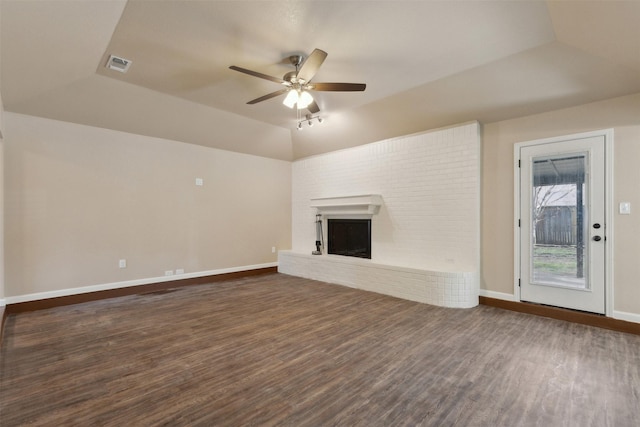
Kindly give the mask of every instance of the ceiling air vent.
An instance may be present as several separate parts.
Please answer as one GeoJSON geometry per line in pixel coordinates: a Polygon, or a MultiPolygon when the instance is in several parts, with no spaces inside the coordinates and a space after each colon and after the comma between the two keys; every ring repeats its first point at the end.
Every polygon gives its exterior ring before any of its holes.
{"type": "Polygon", "coordinates": [[[106,65],[107,69],[115,70],[120,72],[125,73],[131,65],[132,61],[119,57],[112,55],[111,54],[106,65]]]}

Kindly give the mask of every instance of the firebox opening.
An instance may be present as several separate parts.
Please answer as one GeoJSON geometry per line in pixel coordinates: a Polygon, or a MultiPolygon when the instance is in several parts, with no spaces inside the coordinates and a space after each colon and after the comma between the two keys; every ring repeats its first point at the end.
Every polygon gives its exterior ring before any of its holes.
{"type": "Polygon", "coordinates": [[[328,253],[332,254],[371,259],[371,219],[328,219],[328,253]]]}

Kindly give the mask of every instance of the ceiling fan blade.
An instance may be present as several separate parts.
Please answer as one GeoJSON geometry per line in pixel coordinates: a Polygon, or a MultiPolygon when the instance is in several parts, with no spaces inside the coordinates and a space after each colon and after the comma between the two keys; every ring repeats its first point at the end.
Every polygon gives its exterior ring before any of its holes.
{"type": "Polygon", "coordinates": [[[354,83],[313,83],[309,85],[309,90],[324,91],[364,91],[366,87],[366,84],[354,83]]]}
{"type": "Polygon", "coordinates": [[[319,68],[327,57],[327,53],[319,49],[315,49],[306,59],[303,63],[297,75],[297,78],[306,82],[309,82],[314,76],[317,72],[319,68]]]}
{"type": "Polygon", "coordinates": [[[246,103],[249,104],[254,104],[273,98],[288,92],[290,89],[286,88],[275,92],[270,93],[261,97],[254,99],[246,103]]]}
{"type": "Polygon", "coordinates": [[[307,106],[308,111],[312,114],[315,114],[319,112],[320,110],[320,109],[316,102],[314,101],[307,106]]]}
{"type": "Polygon", "coordinates": [[[284,84],[288,84],[288,82],[287,82],[282,79],[274,77],[261,73],[243,68],[235,66],[230,66],[229,68],[233,70],[237,71],[253,76],[272,81],[277,83],[284,84]]]}

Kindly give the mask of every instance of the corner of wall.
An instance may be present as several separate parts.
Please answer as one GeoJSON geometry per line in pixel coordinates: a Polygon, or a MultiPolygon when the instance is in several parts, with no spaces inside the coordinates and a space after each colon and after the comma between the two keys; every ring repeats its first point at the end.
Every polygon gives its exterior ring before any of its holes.
{"type": "MultiPolygon", "coordinates": [[[[4,178],[4,144],[3,140],[4,130],[4,108],[2,100],[2,94],[0,90],[0,301],[4,302],[5,291],[4,286],[4,178]]],[[[1,15],[2,5],[0,1],[0,17],[1,15]]],[[[1,51],[0,53],[0,65],[1,63],[1,51]]],[[[1,336],[1,329],[0,330],[0,338],[1,336]]],[[[0,324],[0,329],[2,325],[0,324]]]]}
{"type": "Polygon", "coordinates": [[[2,301],[5,295],[4,282],[4,141],[3,137],[4,123],[4,109],[2,101],[1,91],[0,94],[0,301],[2,301]]]}

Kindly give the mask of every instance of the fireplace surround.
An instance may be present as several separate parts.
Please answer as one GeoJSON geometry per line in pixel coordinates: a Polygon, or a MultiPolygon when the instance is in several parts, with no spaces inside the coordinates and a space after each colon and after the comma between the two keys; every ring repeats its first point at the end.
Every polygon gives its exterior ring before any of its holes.
{"type": "Polygon", "coordinates": [[[292,166],[292,250],[279,251],[279,271],[285,273],[391,295],[416,301],[451,307],[471,307],[478,304],[480,245],[480,205],[479,200],[480,178],[480,127],[476,122],[389,139],[295,161],[292,166]],[[326,245],[321,255],[312,255],[317,230],[313,225],[317,214],[321,216],[325,245],[327,244],[327,220],[335,218],[371,218],[372,259],[328,254],[326,245]]]}

